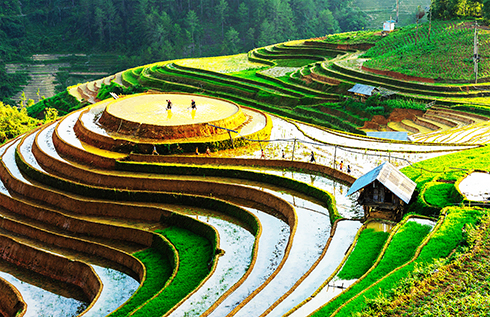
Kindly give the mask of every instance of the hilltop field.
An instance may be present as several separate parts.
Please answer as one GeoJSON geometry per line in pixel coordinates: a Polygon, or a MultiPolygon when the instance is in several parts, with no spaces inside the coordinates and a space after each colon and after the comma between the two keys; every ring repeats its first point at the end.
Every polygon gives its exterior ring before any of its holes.
{"type": "Polygon", "coordinates": [[[18,120],[15,131],[1,135],[7,142],[0,147],[0,201],[3,207],[0,236],[6,249],[3,261],[11,263],[0,271],[0,295],[10,299],[0,302],[0,312],[6,316],[41,311],[56,313],[121,316],[422,316],[485,315],[490,309],[488,286],[489,187],[471,182],[473,176],[488,177],[490,170],[490,32],[486,26],[477,26],[480,56],[477,79],[473,71],[474,21],[434,21],[397,28],[394,32],[364,31],[335,34],[319,38],[286,42],[253,49],[245,54],[194,59],[167,60],[133,68],[91,82],[75,85],[53,97],[31,104],[17,115],[15,109],[1,104],[4,113],[18,120]],[[387,160],[417,184],[402,221],[372,219],[363,223],[364,212],[347,192],[354,180],[387,160]],[[226,132],[210,123],[171,130],[171,137],[153,139],[150,121],[202,118],[200,111],[207,111],[206,101],[238,112],[228,117],[226,132]],[[132,108],[143,121],[132,122],[130,109],[122,116],[111,115],[109,108],[119,103],[132,108]],[[349,92],[357,83],[381,93],[363,97],[349,92]],[[367,135],[374,132],[403,132],[405,139],[382,139],[367,135]],[[170,96],[176,104],[164,110],[170,96]],[[190,111],[192,97],[199,103],[190,111]]]}

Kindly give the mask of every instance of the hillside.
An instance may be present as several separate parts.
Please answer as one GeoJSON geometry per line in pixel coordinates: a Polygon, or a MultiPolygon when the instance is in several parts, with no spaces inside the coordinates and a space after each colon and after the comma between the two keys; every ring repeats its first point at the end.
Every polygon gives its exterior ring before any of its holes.
{"type": "MultiPolygon", "coordinates": [[[[9,316],[25,313],[68,311],[67,315],[154,316],[350,316],[362,312],[377,314],[376,307],[403,313],[410,308],[388,306],[394,294],[401,303],[414,276],[423,278],[435,268],[458,272],[460,254],[473,261],[464,264],[471,269],[480,265],[474,238],[480,235],[486,239],[488,190],[482,186],[470,186],[470,192],[463,191],[461,183],[476,170],[487,177],[490,170],[490,85],[483,74],[477,85],[462,72],[465,60],[446,65],[445,81],[415,72],[412,59],[428,45],[415,45],[413,25],[384,36],[378,31],[358,31],[305,40],[288,41],[254,48],[246,54],[166,60],[131,68],[93,81],[71,86],[65,91],[28,107],[25,112],[40,119],[56,107],[61,117],[11,140],[0,146],[0,198],[1,208],[0,238],[2,242],[0,291],[0,313],[9,316]],[[355,179],[387,161],[417,184],[404,217],[364,220],[365,212],[347,192],[355,179]],[[348,91],[356,84],[367,84],[390,97],[354,95],[348,91]],[[365,135],[371,132],[405,132],[412,140],[382,139],[365,135]],[[397,64],[385,56],[404,51],[408,53],[397,64]],[[51,287],[38,290],[35,286],[47,284],[51,287]]],[[[458,42],[462,54],[472,44],[465,40],[468,29],[441,22],[434,27],[434,39],[446,45],[458,42]]],[[[488,311],[484,279],[480,275],[474,282],[475,311],[488,311]]],[[[450,295],[463,303],[470,301],[464,292],[455,288],[450,295]]],[[[424,44],[427,25],[421,25],[419,42],[424,44]]],[[[442,52],[443,44],[430,47],[433,55],[442,52]]],[[[434,294],[434,303],[444,303],[443,295],[434,294]]],[[[487,60],[482,55],[482,73],[486,74],[487,60]]]]}
{"type": "MultiPolygon", "coordinates": [[[[234,54],[247,51],[254,48],[288,40],[321,36],[325,34],[362,29],[365,25],[365,17],[348,1],[325,1],[321,0],[299,1],[247,0],[243,1],[213,0],[165,1],[72,0],[42,1],[27,0],[23,1],[7,0],[0,7],[0,100],[4,101],[14,96],[26,82],[18,80],[12,75],[4,76],[4,66],[11,63],[32,64],[32,56],[42,54],[94,55],[94,59],[101,55],[116,55],[109,70],[115,72],[131,67],[161,60],[234,54]]],[[[57,78],[57,84],[66,88],[69,84],[66,72],[50,73],[57,78]]],[[[79,81],[95,79],[79,77],[79,81]]]]}
{"type": "MultiPolygon", "coordinates": [[[[355,0],[354,4],[368,17],[367,26],[368,29],[378,29],[382,28],[384,22],[390,19],[396,20],[396,8],[397,0],[392,0],[370,1],[368,0],[355,0]]],[[[399,27],[403,27],[415,23],[415,13],[418,6],[420,5],[423,9],[432,5],[430,0],[421,1],[409,0],[399,1],[399,19],[397,25],[399,27]]],[[[424,17],[420,22],[427,22],[427,17],[424,17]]]]}

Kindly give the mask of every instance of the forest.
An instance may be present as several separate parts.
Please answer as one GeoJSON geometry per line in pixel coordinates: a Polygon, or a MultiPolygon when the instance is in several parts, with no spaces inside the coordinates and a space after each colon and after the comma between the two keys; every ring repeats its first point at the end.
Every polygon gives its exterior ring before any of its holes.
{"type": "Polygon", "coordinates": [[[5,63],[25,60],[33,54],[46,53],[116,53],[119,57],[113,72],[152,62],[178,58],[223,55],[249,51],[254,48],[293,39],[317,37],[342,31],[359,30],[365,26],[366,16],[351,5],[351,1],[333,0],[148,0],[5,0],[0,2],[0,79],[0,101],[12,95],[16,87],[22,85],[27,79],[19,74],[6,74],[5,63]]]}
{"type": "Polygon", "coordinates": [[[477,18],[482,17],[488,22],[490,18],[490,0],[432,0],[432,8],[435,18],[445,20],[466,18],[473,17],[477,18]]]}

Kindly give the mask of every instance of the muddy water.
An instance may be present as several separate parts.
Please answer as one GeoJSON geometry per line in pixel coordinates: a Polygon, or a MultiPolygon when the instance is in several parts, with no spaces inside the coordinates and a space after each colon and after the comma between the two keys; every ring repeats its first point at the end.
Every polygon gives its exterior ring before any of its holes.
{"type": "Polygon", "coordinates": [[[171,126],[196,124],[220,120],[227,118],[240,111],[239,107],[229,102],[222,100],[213,99],[200,96],[175,94],[148,94],[129,96],[115,100],[108,106],[107,111],[118,118],[133,122],[137,122],[155,125],[167,125],[171,126]],[[196,111],[191,111],[191,99],[195,100],[197,107],[196,111]],[[167,100],[171,100],[172,104],[171,110],[166,110],[167,104],[167,100]]]}
{"type": "Polygon", "coordinates": [[[358,221],[339,221],[334,236],[325,255],[316,267],[300,285],[285,299],[274,309],[267,316],[282,316],[294,307],[313,294],[322,284],[335,270],[340,264],[344,257],[345,253],[352,243],[359,229],[363,225],[358,221]]]}
{"type": "Polygon", "coordinates": [[[191,210],[188,215],[193,216],[202,221],[212,226],[218,231],[220,239],[219,248],[225,251],[224,255],[219,257],[217,266],[215,272],[205,283],[202,287],[172,313],[170,316],[184,316],[188,314],[193,316],[197,316],[201,314],[211,306],[217,299],[240,279],[246,272],[252,260],[252,254],[255,237],[249,232],[240,226],[224,220],[210,214],[194,215],[191,210]]]}
{"type": "Polygon", "coordinates": [[[97,122],[100,116],[106,107],[106,106],[113,100],[109,99],[104,101],[99,102],[92,106],[91,106],[89,111],[80,116],[80,120],[86,128],[95,133],[105,136],[109,135],[104,128],[100,126],[97,122]]]}
{"type": "Polygon", "coordinates": [[[286,192],[275,192],[267,188],[261,189],[279,196],[292,204],[295,208],[297,216],[297,225],[289,256],[280,271],[268,285],[258,294],[249,301],[235,316],[246,316],[259,315],[289,290],[308,270],[319,257],[321,254],[330,234],[330,220],[327,209],[322,206],[301,198],[296,197],[286,192]]]}
{"type": "Polygon", "coordinates": [[[308,135],[314,136],[318,139],[326,142],[341,145],[360,147],[368,149],[371,149],[387,151],[392,151],[403,150],[401,151],[412,150],[418,151],[422,149],[425,151],[429,151],[449,149],[460,149],[469,148],[466,146],[454,146],[434,145],[430,145],[403,143],[396,143],[385,142],[381,139],[374,142],[372,139],[364,138],[360,136],[343,136],[342,133],[333,133],[315,128],[305,124],[298,123],[298,126],[308,135]]]}
{"type": "Polygon", "coordinates": [[[27,305],[27,311],[24,316],[40,317],[41,316],[60,316],[62,317],[75,316],[85,310],[88,305],[87,300],[81,290],[69,284],[54,281],[43,276],[30,271],[21,269],[4,261],[0,261],[0,276],[12,284],[21,294],[27,305]]]}
{"type": "Polygon", "coordinates": [[[128,275],[116,270],[110,268],[93,265],[91,265],[101,280],[103,285],[102,291],[100,296],[97,300],[92,308],[86,312],[83,316],[88,317],[105,316],[120,306],[131,297],[138,288],[140,284],[134,279],[128,275]]]}
{"type": "Polygon", "coordinates": [[[256,169],[247,167],[246,169],[264,172],[264,173],[277,175],[297,180],[303,182],[331,193],[335,197],[336,205],[340,215],[345,218],[355,218],[363,215],[362,207],[358,205],[356,201],[357,197],[354,195],[347,197],[346,194],[349,190],[349,186],[340,183],[327,177],[300,172],[269,169],[260,168],[256,169]]]}
{"type": "Polygon", "coordinates": [[[396,223],[392,223],[377,221],[372,221],[368,223],[367,222],[366,229],[372,229],[376,231],[391,232],[392,228],[396,225],[396,223]]]}
{"type": "Polygon", "coordinates": [[[61,121],[59,125],[57,130],[58,134],[62,140],[71,145],[85,151],[110,158],[121,159],[128,155],[115,152],[100,149],[93,146],[87,144],[79,140],[76,135],[73,129],[75,123],[78,119],[82,110],[79,110],[68,115],[61,121]]]}
{"type": "MultiPolygon", "coordinates": [[[[282,159],[282,150],[285,150],[285,159],[292,159],[294,146],[294,161],[309,161],[311,151],[315,153],[316,162],[327,166],[334,167],[334,154],[336,158],[336,169],[340,162],[344,160],[344,166],[350,165],[353,175],[358,177],[385,161],[390,160],[395,166],[400,167],[408,164],[404,159],[414,162],[449,153],[437,152],[420,154],[398,153],[389,153],[397,150],[402,151],[421,151],[450,150],[469,148],[465,146],[448,146],[409,144],[395,144],[378,140],[374,141],[360,136],[345,135],[340,132],[332,133],[304,124],[297,123],[299,127],[305,131],[306,136],[294,124],[272,115],[273,127],[270,139],[274,141],[262,144],[267,158],[282,159]],[[350,146],[361,148],[354,153],[350,150],[344,150],[338,146],[336,152],[333,145],[322,144],[312,138],[331,144],[350,146]],[[391,156],[391,158],[379,156],[380,154],[391,156]],[[403,158],[399,160],[393,158],[393,156],[403,158]],[[298,141],[294,144],[294,139],[298,141]]],[[[260,158],[260,148],[253,151],[246,151],[238,153],[238,157],[249,157],[260,158]]],[[[230,151],[229,156],[234,156],[230,151]]]]}
{"type": "Polygon", "coordinates": [[[300,307],[295,311],[288,316],[295,317],[301,317],[308,316],[312,313],[317,309],[321,307],[334,298],[339,295],[348,287],[358,280],[338,280],[330,282],[328,286],[324,287],[318,294],[309,301],[300,307]]]}
{"type": "Polygon", "coordinates": [[[262,227],[262,234],[258,241],[257,255],[255,265],[251,268],[251,272],[247,279],[216,308],[209,316],[214,316],[218,317],[227,315],[230,312],[244,299],[248,296],[268,278],[276,270],[284,255],[285,250],[290,233],[289,225],[275,217],[254,208],[248,207],[244,207],[258,218],[262,227]]]}
{"type": "Polygon", "coordinates": [[[417,218],[413,217],[408,220],[408,221],[412,221],[424,226],[429,226],[433,228],[436,224],[436,221],[424,218],[417,218]]]}
{"type": "Polygon", "coordinates": [[[460,182],[459,187],[460,191],[468,200],[477,201],[486,201],[490,200],[490,174],[486,173],[477,172],[473,172],[467,176],[460,182]]]}

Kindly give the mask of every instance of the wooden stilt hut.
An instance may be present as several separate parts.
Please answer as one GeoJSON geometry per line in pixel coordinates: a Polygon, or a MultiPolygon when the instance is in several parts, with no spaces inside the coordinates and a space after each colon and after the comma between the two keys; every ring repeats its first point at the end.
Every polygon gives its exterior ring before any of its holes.
{"type": "Polygon", "coordinates": [[[364,175],[358,178],[351,186],[347,194],[348,196],[354,193],[359,192],[358,202],[363,206],[365,214],[365,219],[370,218],[377,218],[395,221],[399,221],[403,216],[406,206],[409,202],[416,187],[416,183],[411,180],[387,161],[380,165],[364,175]]]}

